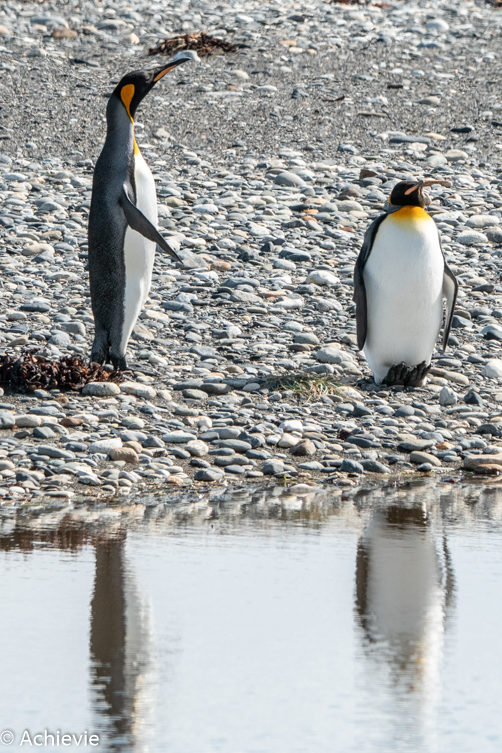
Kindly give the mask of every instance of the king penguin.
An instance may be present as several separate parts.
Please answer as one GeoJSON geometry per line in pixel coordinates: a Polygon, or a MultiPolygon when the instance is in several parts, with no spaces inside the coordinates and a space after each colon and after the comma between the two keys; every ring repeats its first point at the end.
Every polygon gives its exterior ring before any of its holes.
{"type": "Polygon", "coordinates": [[[377,384],[398,385],[416,387],[422,384],[430,368],[431,359],[443,319],[443,297],[447,298],[443,342],[443,352],[447,345],[458,289],[458,282],[447,264],[442,251],[439,231],[433,219],[424,209],[426,201],[422,189],[426,186],[438,181],[402,181],[395,185],[390,195],[386,212],[375,219],[367,229],[354,272],[354,300],[356,304],[357,338],[358,348],[363,350],[377,384]]]}
{"type": "Polygon", "coordinates": [[[126,369],[126,348],[134,326],[149,293],[156,245],[179,262],[179,257],[157,230],[157,203],[154,179],[137,145],[134,135],[134,118],[137,107],[145,96],[162,77],[179,65],[189,60],[199,60],[195,52],[181,52],[165,66],[151,70],[132,72],[123,77],[109,98],[106,112],[107,124],[106,139],[94,171],[88,230],[88,258],[91,300],[95,324],[95,336],[91,353],[91,361],[103,364],[110,361],[116,369],[126,369]]]}

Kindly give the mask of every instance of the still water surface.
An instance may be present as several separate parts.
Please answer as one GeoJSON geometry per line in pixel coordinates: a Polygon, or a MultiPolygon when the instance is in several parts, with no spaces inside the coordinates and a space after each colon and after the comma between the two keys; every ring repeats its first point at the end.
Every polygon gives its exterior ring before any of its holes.
{"type": "Polygon", "coordinates": [[[0,514],[0,728],[14,732],[13,748],[34,749],[21,736],[41,733],[98,734],[100,745],[85,750],[178,753],[396,753],[499,753],[502,749],[502,603],[502,488],[430,485],[353,494],[270,491],[229,493],[196,503],[165,506],[0,514]]]}

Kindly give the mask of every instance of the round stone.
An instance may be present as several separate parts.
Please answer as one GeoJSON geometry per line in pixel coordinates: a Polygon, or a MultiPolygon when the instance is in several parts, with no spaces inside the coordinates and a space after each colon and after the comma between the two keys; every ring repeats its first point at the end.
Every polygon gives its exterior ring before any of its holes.
{"type": "Polygon", "coordinates": [[[350,362],[353,360],[352,355],[334,346],[327,346],[316,352],[316,359],[322,363],[339,364],[350,362]]]}
{"type": "Polygon", "coordinates": [[[342,462],[340,469],[343,472],[360,474],[364,473],[364,469],[361,463],[345,458],[342,462]]]}
{"type": "Polygon", "coordinates": [[[122,447],[122,440],[117,437],[113,438],[109,438],[97,441],[92,443],[89,447],[89,453],[93,454],[98,453],[110,455],[113,450],[118,449],[122,447]]]}
{"type": "Polygon", "coordinates": [[[34,428],[42,425],[42,420],[40,416],[34,415],[26,415],[22,414],[15,417],[15,424],[20,428],[34,428]]]}
{"type": "Polygon", "coordinates": [[[441,460],[433,455],[429,453],[421,451],[414,451],[410,453],[410,462],[419,465],[426,463],[432,466],[441,466],[441,460]]]}
{"type": "Polygon", "coordinates": [[[198,470],[195,474],[193,478],[197,481],[202,481],[213,482],[221,480],[224,476],[224,472],[217,469],[204,469],[206,468],[198,470]]]}
{"type": "Polygon", "coordinates": [[[121,392],[120,386],[118,384],[111,382],[89,382],[82,388],[82,395],[86,396],[103,397],[109,397],[117,395],[121,392]]]}
{"type": "Polygon", "coordinates": [[[467,230],[462,232],[457,236],[456,241],[461,244],[467,246],[480,246],[486,244],[488,240],[487,236],[484,234],[475,230],[467,230]]]}
{"type": "Polygon", "coordinates": [[[457,403],[457,397],[455,393],[450,387],[444,386],[441,390],[439,397],[439,401],[441,406],[445,406],[454,405],[457,403]]]}
{"type": "Polygon", "coordinates": [[[309,439],[305,439],[298,442],[291,450],[291,454],[295,456],[310,456],[315,454],[317,449],[313,442],[309,439]]]}
{"type": "Polygon", "coordinates": [[[276,174],[274,181],[275,185],[281,185],[291,187],[305,187],[306,185],[305,181],[298,175],[294,173],[287,171],[276,174]]]}
{"type": "Polygon", "coordinates": [[[502,228],[488,228],[484,231],[486,236],[490,242],[496,245],[502,245],[502,228]]]}
{"type": "Polygon", "coordinates": [[[283,448],[288,449],[293,447],[300,441],[299,438],[287,433],[283,433],[276,446],[283,448]]]}
{"type": "Polygon", "coordinates": [[[15,418],[14,414],[8,411],[4,410],[0,410],[0,429],[10,429],[14,427],[15,423],[15,418]]]}
{"type": "Polygon", "coordinates": [[[322,287],[335,285],[339,283],[339,279],[338,276],[326,270],[315,270],[310,272],[307,278],[307,283],[311,283],[322,287]]]}
{"type": "Polygon", "coordinates": [[[469,217],[465,224],[469,227],[478,229],[481,228],[490,227],[500,224],[500,218],[494,215],[486,215],[480,214],[469,217]]]}
{"type": "Polygon", "coordinates": [[[208,445],[204,442],[200,440],[190,440],[185,446],[188,451],[192,456],[197,457],[202,457],[208,454],[209,450],[208,445]]]}
{"type": "Polygon", "coordinates": [[[111,450],[110,454],[110,458],[114,461],[123,461],[130,464],[136,464],[140,461],[138,455],[135,450],[131,447],[119,447],[111,450]]]}
{"type": "Polygon", "coordinates": [[[448,162],[455,162],[465,160],[469,158],[467,153],[461,150],[455,149],[451,149],[446,152],[445,156],[448,162]]]}
{"type": "Polygon", "coordinates": [[[69,334],[65,332],[57,332],[49,338],[49,344],[54,345],[59,348],[68,348],[71,344],[71,339],[69,334]]]}
{"type": "Polygon", "coordinates": [[[151,399],[156,397],[156,390],[152,387],[148,385],[137,382],[125,382],[120,384],[120,390],[124,393],[133,395],[140,398],[147,399],[151,399]]]}
{"type": "Polygon", "coordinates": [[[185,444],[197,438],[192,434],[180,430],[178,431],[170,432],[162,436],[162,440],[167,443],[178,444],[185,444]]]}
{"type": "Polygon", "coordinates": [[[286,432],[293,432],[291,431],[303,432],[303,422],[298,419],[291,419],[285,421],[280,424],[279,428],[286,432]]]}
{"type": "Polygon", "coordinates": [[[444,19],[438,18],[434,18],[436,19],[431,19],[426,22],[426,29],[430,31],[434,31],[442,33],[446,33],[449,29],[449,25],[444,19]]]}
{"type": "Polygon", "coordinates": [[[284,463],[280,460],[271,459],[265,462],[262,468],[263,474],[268,475],[280,475],[285,473],[284,463]]]}
{"type": "Polygon", "coordinates": [[[498,359],[491,359],[484,367],[482,371],[482,375],[491,378],[502,378],[502,360],[498,359]]]}

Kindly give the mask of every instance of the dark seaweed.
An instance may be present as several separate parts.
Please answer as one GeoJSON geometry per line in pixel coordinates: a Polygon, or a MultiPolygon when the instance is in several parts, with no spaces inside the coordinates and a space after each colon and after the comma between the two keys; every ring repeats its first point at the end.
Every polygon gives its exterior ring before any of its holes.
{"type": "Polygon", "coordinates": [[[125,376],[119,371],[108,371],[96,363],[88,363],[77,355],[65,356],[58,360],[49,360],[37,354],[37,349],[24,352],[20,357],[8,355],[0,355],[0,386],[19,392],[28,392],[38,389],[80,390],[87,382],[121,382],[125,376]]]}
{"type": "Polygon", "coordinates": [[[217,38],[212,37],[204,32],[195,33],[180,35],[170,39],[166,39],[157,46],[149,49],[149,55],[178,53],[185,50],[194,50],[200,55],[208,55],[214,48],[218,48],[225,52],[237,52],[237,46],[233,44],[217,38]]]}

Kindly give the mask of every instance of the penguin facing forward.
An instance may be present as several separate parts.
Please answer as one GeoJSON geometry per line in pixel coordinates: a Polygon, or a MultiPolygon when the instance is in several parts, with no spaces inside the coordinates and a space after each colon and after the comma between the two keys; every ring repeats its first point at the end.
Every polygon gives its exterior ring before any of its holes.
{"type": "Polygon", "coordinates": [[[386,212],[375,219],[367,229],[354,272],[354,299],[356,306],[357,340],[359,349],[363,350],[377,384],[416,386],[422,384],[430,368],[432,356],[443,319],[443,296],[447,300],[442,348],[447,346],[458,289],[457,281],[447,264],[442,251],[439,231],[432,217],[424,210],[425,204],[424,187],[440,181],[417,181],[400,181],[392,190],[386,212]]]}
{"type": "Polygon", "coordinates": [[[176,260],[181,260],[157,230],[157,203],[154,179],[137,145],[134,135],[134,117],[137,107],[145,96],[162,77],[179,65],[189,60],[199,60],[195,52],[181,52],[165,66],[151,70],[132,72],[123,77],[109,98],[106,112],[107,122],[107,133],[104,145],[95,167],[88,230],[88,258],[91,300],[95,324],[95,336],[91,353],[91,361],[103,364],[110,361],[116,369],[126,369],[126,348],[134,326],[149,293],[156,245],[176,260]]]}

